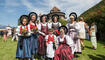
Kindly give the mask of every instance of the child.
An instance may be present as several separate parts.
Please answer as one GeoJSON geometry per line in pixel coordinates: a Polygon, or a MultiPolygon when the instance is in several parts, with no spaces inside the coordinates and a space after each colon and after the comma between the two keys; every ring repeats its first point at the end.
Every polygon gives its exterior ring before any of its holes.
{"type": "Polygon", "coordinates": [[[96,50],[97,46],[96,33],[95,28],[93,23],[90,29],[90,32],[91,40],[93,47],[94,50],[96,50]]]}
{"type": "Polygon", "coordinates": [[[49,29],[49,35],[48,35],[45,37],[46,43],[47,48],[46,51],[47,60],[54,60],[54,56],[56,44],[56,37],[53,33],[53,29],[49,29]]]}
{"type": "Polygon", "coordinates": [[[7,39],[7,31],[5,31],[7,30],[3,31],[3,38],[5,42],[7,39]]]}
{"type": "Polygon", "coordinates": [[[57,38],[57,42],[58,40],[57,44],[58,42],[59,46],[55,51],[55,55],[54,60],[73,60],[73,55],[71,50],[73,46],[73,41],[67,34],[66,36],[67,31],[67,27],[63,26],[61,26],[60,29],[60,34],[57,38]]]}
{"type": "Polygon", "coordinates": [[[22,15],[20,18],[20,22],[21,26],[20,24],[17,28],[17,33],[19,37],[17,48],[16,54],[16,58],[21,59],[30,59],[31,57],[31,43],[30,39],[31,41],[30,35],[31,35],[30,31],[30,27],[28,25],[27,27],[28,21],[28,16],[26,15],[22,15]]]}

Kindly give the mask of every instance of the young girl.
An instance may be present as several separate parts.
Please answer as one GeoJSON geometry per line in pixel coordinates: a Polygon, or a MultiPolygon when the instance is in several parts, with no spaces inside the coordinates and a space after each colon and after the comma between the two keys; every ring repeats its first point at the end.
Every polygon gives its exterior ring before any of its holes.
{"type": "Polygon", "coordinates": [[[29,23],[32,35],[31,36],[31,48],[32,60],[35,60],[34,56],[35,58],[35,54],[37,54],[38,48],[38,35],[37,31],[35,33],[34,31],[36,26],[36,30],[38,29],[37,26],[36,22],[37,20],[37,14],[35,12],[31,12],[30,14],[29,12],[30,23],[29,23]]]}
{"type": "Polygon", "coordinates": [[[3,31],[3,38],[5,42],[7,39],[7,31],[5,31],[7,30],[3,31]]]}
{"type": "Polygon", "coordinates": [[[40,27],[39,32],[40,35],[38,39],[38,53],[41,57],[41,60],[42,60],[44,56],[45,59],[46,48],[45,39],[45,37],[48,33],[48,27],[49,29],[48,25],[47,21],[46,23],[48,17],[46,16],[48,15],[42,15],[40,19],[41,23],[41,25],[37,27],[40,27]]]}
{"type": "Polygon", "coordinates": [[[55,35],[53,33],[53,29],[49,29],[49,35],[48,35],[45,37],[46,43],[47,48],[46,51],[47,60],[54,60],[54,55],[56,47],[56,40],[57,40],[55,35]]]}
{"type": "Polygon", "coordinates": [[[73,60],[73,55],[71,50],[73,45],[73,41],[72,40],[68,35],[64,35],[67,33],[67,27],[63,26],[61,27],[60,28],[60,34],[57,39],[58,39],[59,47],[56,49],[55,54],[54,60],[73,60]]]}
{"type": "Polygon", "coordinates": [[[28,16],[26,15],[22,15],[20,18],[20,22],[21,26],[20,24],[17,28],[17,33],[19,37],[18,44],[17,45],[16,58],[23,60],[24,59],[30,59],[31,57],[31,43],[30,39],[31,41],[30,35],[31,35],[30,31],[30,27],[28,25],[27,27],[28,21],[28,16]]]}
{"type": "Polygon", "coordinates": [[[91,40],[93,47],[94,50],[96,50],[97,46],[96,33],[94,25],[94,22],[91,26],[90,31],[91,40]]]}
{"type": "Polygon", "coordinates": [[[54,29],[54,33],[57,37],[59,34],[58,29],[61,25],[61,23],[57,21],[59,21],[59,15],[56,14],[52,16],[52,22],[53,20],[52,27],[54,29]]]}

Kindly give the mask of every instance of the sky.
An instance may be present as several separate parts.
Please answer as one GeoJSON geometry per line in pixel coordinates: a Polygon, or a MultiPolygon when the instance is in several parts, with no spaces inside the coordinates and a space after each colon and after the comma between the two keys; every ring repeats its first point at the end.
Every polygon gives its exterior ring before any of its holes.
{"type": "Polygon", "coordinates": [[[68,15],[72,12],[76,12],[78,16],[84,12],[85,11],[92,7],[101,1],[102,0],[0,0],[0,25],[6,25],[15,26],[16,28],[18,21],[19,17],[24,14],[29,14],[29,12],[36,12],[38,14],[48,14],[53,7],[55,6],[60,9],[60,10],[66,14],[66,17],[68,17],[68,15]]]}

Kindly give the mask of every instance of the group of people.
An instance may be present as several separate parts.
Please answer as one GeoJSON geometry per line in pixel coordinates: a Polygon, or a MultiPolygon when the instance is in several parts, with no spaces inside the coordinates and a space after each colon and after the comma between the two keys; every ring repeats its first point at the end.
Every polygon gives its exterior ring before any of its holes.
{"type": "Polygon", "coordinates": [[[34,12],[30,12],[29,15],[22,15],[19,20],[20,20],[20,24],[17,28],[16,31],[17,36],[18,34],[18,41],[16,54],[16,58],[20,59],[21,60],[25,60],[25,59],[30,60],[32,60],[30,59],[35,60],[36,55],[40,56],[40,60],[44,60],[42,59],[49,60],[73,60],[75,56],[75,54],[79,53],[83,53],[81,51],[81,49],[84,49],[84,44],[83,42],[85,38],[85,27],[88,31],[90,35],[90,30],[91,32],[91,37],[92,41],[94,44],[93,43],[94,48],[98,47],[96,45],[95,39],[96,39],[94,34],[95,34],[94,30],[95,31],[94,27],[91,27],[91,30],[88,29],[85,23],[84,21],[83,23],[83,18],[81,17],[79,22],[76,22],[77,15],[74,12],[69,15],[70,21],[71,22],[68,22],[66,26],[62,26],[62,25],[59,21],[59,15],[55,14],[52,16],[51,20],[49,20],[47,15],[43,14],[40,18],[40,20],[37,20],[37,14],[34,12]]]}
{"type": "Polygon", "coordinates": [[[7,37],[11,37],[12,34],[12,31],[11,31],[12,30],[11,27],[8,26],[6,27],[6,26],[1,26],[2,27],[2,29],[0,29],[0,37],[3,37],[3,41],[6,42],[7,39],[7,37]],[[4,28],[4,29],[3,29],[4,28]]]}

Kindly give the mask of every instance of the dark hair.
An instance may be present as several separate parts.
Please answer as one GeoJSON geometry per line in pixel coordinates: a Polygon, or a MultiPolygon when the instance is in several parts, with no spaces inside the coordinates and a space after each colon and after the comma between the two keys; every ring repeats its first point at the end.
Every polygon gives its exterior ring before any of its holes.
{"type": "Polygon", "coordinates": [[[58,22],[59,20],[59,15],[58,14],[54,14],[53,16],[52,14],[52,20],[54,23],[54,19],[56,16],[58,22]]]}
{"type": "Polygon", "coordinates": [[[33,12],[30,12],[29,15],[29,19],[30,21],[32,16],[36,16],[36,19],[34,20],[37,20],[38,16],[37,17],[37,13],[33,12]]]}
{"type": "Polygon", "coordinates": [[[77,18],[77,14],[74,12],[73,12],[69,14],[69,18],[70,16],[74,16],[74,20],[78,19],[77,18]]]}
{"type": "Polygon", "coordinates": [[[27,20],[27,24],[25,25],[28,25],[29,21],[29,19],[27,15],[22,15],[19,20],[20,20],[20,24],[24,25],[23,24],[22,21],[23,23],[23,19],[26,19],[27,20]]]}
{"type": "Polygon", "coordinates": [[[44,16],[45,18],[47,23],[48,19],[48,15],[43,14],[40,18],[41,23],[44,16]]]}

